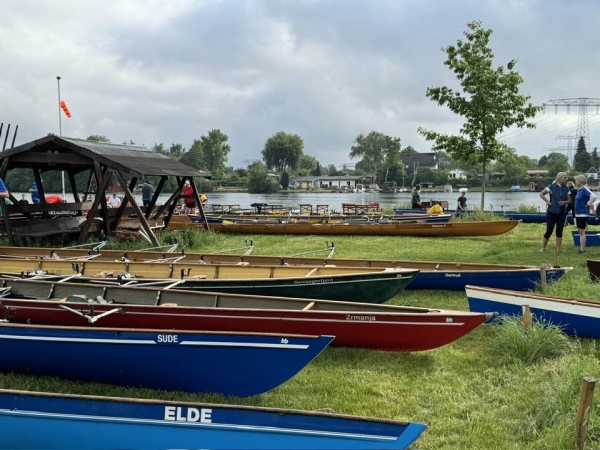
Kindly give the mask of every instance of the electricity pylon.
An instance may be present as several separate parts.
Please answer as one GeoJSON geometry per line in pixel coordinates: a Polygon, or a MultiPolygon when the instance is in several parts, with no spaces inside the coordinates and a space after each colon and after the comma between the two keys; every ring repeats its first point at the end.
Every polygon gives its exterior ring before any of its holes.
{"type": "Polygon", "coordinates": [[[554,106],[556,115],[558,112],[558,108],[562,106],[566,107],[567,113],[569,115],[572,106],[578,106],[578,118],[576,132],[575,134],[577,138],[582,137],[584,138],[586,146],[586,150],[590,151],[591,148],[589,135],[588,114],[588,106],[595,107],[596,111],[595,114],[600,114],[600,99],[583,97],[583,98],[554,99],[544,103],[544,109],[548,106],[554,106]]]}

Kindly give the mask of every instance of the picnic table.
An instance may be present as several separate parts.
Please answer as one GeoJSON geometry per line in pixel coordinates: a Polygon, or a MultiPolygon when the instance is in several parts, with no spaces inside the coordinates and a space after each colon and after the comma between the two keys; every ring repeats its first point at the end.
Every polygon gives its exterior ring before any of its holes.
{"type": "Polygon", "coordinates": [[[355,214],[374,213],[378,213],[382,211],[379,202],[373,202],[375,203],[362,204],[346,203],[342,203],[342,214],[355,214]]]}
{"type": "Polygon", "coordinates": [[[206,206],[211,209],[212,214],[218,214],[229,213],[240,208],[240,204],[210,204],[206,206]]]}

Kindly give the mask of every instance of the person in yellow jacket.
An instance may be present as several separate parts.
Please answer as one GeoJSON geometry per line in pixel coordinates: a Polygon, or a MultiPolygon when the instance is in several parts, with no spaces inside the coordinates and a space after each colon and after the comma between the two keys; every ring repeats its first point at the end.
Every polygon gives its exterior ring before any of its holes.
{"type": "Polygon", "coordinates": [[[438,204],[434,204],[432,207],[427,210],[427,214],[443,214],[444,212],[442,206],[438,204]]]}

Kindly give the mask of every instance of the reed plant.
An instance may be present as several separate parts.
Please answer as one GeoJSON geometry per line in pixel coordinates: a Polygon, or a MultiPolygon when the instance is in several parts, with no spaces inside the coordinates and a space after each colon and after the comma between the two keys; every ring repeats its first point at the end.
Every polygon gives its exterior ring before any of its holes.
{"type": "Polygon", "coordinates": [[[563,332],[560,326],[549,323],[542,318],[538,318],[532,315],[533,321],[530,326],[525,325],[521,317],[513,316],[503,316],[495,321],[500,325],[496,328],[493,340],[492,351],[500,357],[507,364],[517,361],[530,365],[549,358],[557,358],[567,353],[573,347],[571,341],[563,332]]]}

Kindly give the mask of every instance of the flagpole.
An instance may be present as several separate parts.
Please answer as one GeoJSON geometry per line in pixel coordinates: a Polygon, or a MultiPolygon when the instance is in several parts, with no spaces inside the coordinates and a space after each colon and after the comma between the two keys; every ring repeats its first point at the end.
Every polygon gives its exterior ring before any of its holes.
{"type": "MultiPolygon", "coordinates": [[[[59,126],[59,136],[62,136],[62,123],[61,118],[62,120],[61,111],[61,107],[60,102],[61,104],[60,87],[60,81],[61,77],[57,75],[56,79],[57,79],[58,100],[58,104],[59,126]]],[[[65,193],[65,184],[64,171],[61,171],[62,185],[62,197],[65,201],[66,200],[65,193]]]]}

